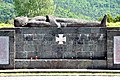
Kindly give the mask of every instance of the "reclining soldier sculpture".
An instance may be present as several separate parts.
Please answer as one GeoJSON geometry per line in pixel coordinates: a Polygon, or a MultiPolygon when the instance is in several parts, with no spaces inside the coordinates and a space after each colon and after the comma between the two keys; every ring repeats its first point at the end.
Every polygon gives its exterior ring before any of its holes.
{"type": "Polygon", "coordinates": [[[57,28],[64,27],[106,27],[106,25],[107,15],[105,15],[101,22],[93,21],[82,20],[78,19],[66,18],[59,18],[52,16],[48,15],[45,17],[41,16],[37,16],[32,18],[22,17],[16,17],[14,21],[14,26],[17,27],[59,27],[57,28]]]}

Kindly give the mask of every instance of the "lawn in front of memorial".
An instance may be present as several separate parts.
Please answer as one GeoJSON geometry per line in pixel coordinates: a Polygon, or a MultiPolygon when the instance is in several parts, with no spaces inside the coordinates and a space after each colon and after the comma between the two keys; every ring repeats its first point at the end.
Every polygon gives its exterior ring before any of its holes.
{"type": "Polygon", "coordinates": [[[21,72],[23,73],[19,72],[15,73],[9,72],[11,73],[0,73],[0,77],[11,76],[120,76],[120,73],[116,72],[111,73],[113,72],[94,72],[96,73],[92,72],[39,72],[35,73],[35,72],[30,73],[32,72],[27,73],[21,72]]]}
{"type": "Polygon", "coordinates": [[[0,23],[0,28],[13,28],[14,26],[15,25],[11,24],[0,23]]]}
{"type": "MultiPolygon", "coordinates": [[[[0,23],[0,28],[14,28],[14,26],[15,25],[11,24],[0,23]]],[[[107,23],[107,27],[120,27],[120,22],[115,22],[117,23],[107,23]]]]}
{"type": "Polygon", "coordinates": [[[117,23],[107,23],[107,26],[110,27],[120,27],[120,22],[115,22],[117,23]]]}

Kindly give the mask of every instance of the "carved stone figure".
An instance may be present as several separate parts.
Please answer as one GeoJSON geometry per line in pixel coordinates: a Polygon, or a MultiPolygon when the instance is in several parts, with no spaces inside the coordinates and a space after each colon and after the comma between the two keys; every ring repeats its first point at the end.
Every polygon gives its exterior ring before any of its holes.
{"type": "Polygon", "coordinates": [[[17,27],[55,27],[59,28],[64,27],[106,27],[107,16],[106,14],[101,22],[94,21],[82,20],[78,19],[66,18],[59,18],[49,15],[45,16],[47,17],[41,16],[37,16],[32,18],[22,17],[16,17],[14,21],[14,26],[17,27]]]}

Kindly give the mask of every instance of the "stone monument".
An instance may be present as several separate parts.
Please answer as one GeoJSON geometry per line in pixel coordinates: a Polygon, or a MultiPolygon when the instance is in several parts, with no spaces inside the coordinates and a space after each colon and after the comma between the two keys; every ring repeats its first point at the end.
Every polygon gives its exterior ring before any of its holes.
{"type": "Polygon", "coordinates": [[[107,16],[105,15],[102,21],[100,22],[89,21],[77,19],[65,18],[60,18],[52,16],[47,15],[46,17],[42,16],[37,16],[32,18],[24,17],[19,17],[15,18],[14,22],[15,28],[1,28],[0,31],[0,56],[0,69],[120,69],[120,51],[119,47],[120,39],[120,28],[107,28],[106,25],[107,16]]]}

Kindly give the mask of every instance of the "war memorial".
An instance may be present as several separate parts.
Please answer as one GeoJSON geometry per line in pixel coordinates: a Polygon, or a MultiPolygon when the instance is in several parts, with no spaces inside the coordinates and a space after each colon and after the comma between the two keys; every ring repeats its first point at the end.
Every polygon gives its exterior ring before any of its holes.
{"type": "Polygon", "coordinates": [[[35,17],[31,18],[25,17],[19,17],[15,18],[14,23],[15,28],[1,28],[0,31],[0,69],[120,69],[120,28],[110,28],[106,27],[106,18],[107,18],[106,14],[101,22],[96,22],[83,20],[75,19],[63,18],[59,18],[52,16],[47,15],[46,17],[40,16],[35,17]]]}

